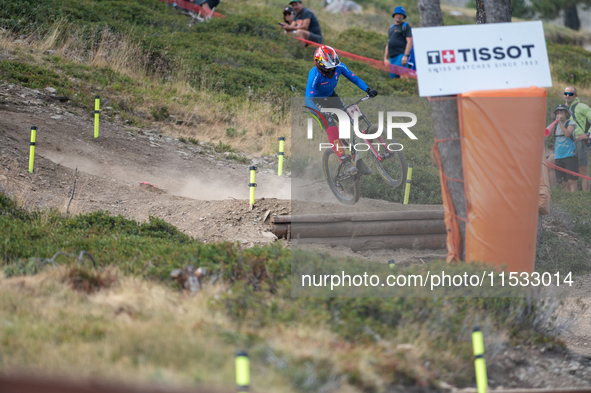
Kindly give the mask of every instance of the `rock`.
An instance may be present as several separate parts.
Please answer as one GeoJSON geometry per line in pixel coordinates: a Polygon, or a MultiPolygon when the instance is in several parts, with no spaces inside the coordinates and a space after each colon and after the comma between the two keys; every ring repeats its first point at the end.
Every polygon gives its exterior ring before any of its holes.
{"type": "Polygon", "coordinates": [[[416,347],[412,344],[398,344],[396,347],[397,350],[402,351],[410,351],[416,347]]]}
{"type": "Polygon", "coordinates": [[[206,275],[206,269],[201,267],[196,269],[194,265],[188,265],[181,269],[176,269],[172,271],[170,276],[184,289],[194,293],[199,291],[202,285],[200,279],[206,275]]]}
{"type": "Polygon", "coordinates": [[[59,96],[53,95],[49,97],[52,99],[57,100],[61,102],[66,102],[72,99],[68,98],[70,97],[64,96],[59,96]]]}
{"type": "Polygon", "coordinates": [[[51,119],[57,120],[61,120],[62,118],[62,116],[58,115],[53,115],[55,116],[50,116],[51,119]]]}
{"type": "Polygon", "coordinates": [[[52,93],[52,94],[57,92],[58,91],[54,88],[50,87],[46,87],[44,90],[50,93],[52,93]]]}
{"type": "Polygon", "coordinates": [[[361,5],[360,5],[355,2],[351,0],[335,0],[329,1],[327,0],[328,5],[326,6],[326,10],[332,13],[349,13],[347,12],[356,13],[361,13],[362,9],[361,5]]]}
{"type": "Polygon", "coordinates": [[[176,279],[177,278],[182,274],[183,270],[181,269],[175,269],[171,272],[170,276],[176,279]]]}
{"type": "Polygon", "coordinates": [[[271,239],[274,241],[278,239],[276,235],[274,233],[270,232],[262,232],[262,236],[266,238],[271,239]]]}
{"type": "Polygon", "coordinates": [[[152,184],[148,182],[140,182],[139,185],[139,187],[143,188],[149,191],[158,193],[162,193],[166,192],[166,190],[158,187],[157,185],[152,184]]]}

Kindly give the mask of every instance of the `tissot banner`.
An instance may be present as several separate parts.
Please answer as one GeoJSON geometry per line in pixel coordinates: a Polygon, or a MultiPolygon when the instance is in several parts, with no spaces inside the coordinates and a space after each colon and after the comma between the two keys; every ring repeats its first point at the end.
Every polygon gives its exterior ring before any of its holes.
{"type": "Polygon", "coordinates": [[[535,86],[540,87],[551,87],[552,83],[542,21],[527,22],[419,28],[413,29],[413,40],[417,65],[419,96],[430,96],[460,94],[468,91],[516,88],[535,86]]]}

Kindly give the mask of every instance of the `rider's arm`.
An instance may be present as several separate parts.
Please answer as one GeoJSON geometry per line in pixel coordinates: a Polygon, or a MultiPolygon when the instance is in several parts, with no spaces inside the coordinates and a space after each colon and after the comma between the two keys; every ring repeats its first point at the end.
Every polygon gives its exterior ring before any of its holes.
{"type": "Polygon", "coordinates": [[[337,66],[340,67],[342,71],[342,74],[353,83],[357,85],[361,90],[366,91],[368,87],[366,83],[360,78],[353,73],[345,64],[341,63],[337,66]]]}
{"type": "Polygon", "coordinates": [[[318,92],[316,91],[317,83],[319,78],[319,74],[314,67],[309,73],[308,76],[308,80],[305,93],[305,105],[311,108],[315,108],[315,104],[312,98],[318,96],[318,92]]]}

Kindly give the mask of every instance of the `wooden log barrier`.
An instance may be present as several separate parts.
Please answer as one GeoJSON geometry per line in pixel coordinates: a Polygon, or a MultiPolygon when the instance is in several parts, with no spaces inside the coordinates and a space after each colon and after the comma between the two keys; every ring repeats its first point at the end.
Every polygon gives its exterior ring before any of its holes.
{"type": "Polygon", "coordinates": [[[286,238],[290,237],[294,244],[313,244],[340,245],[352,248],[353,250],[410,248],[411,249],[445,249],[446,235],[446,229],[442,210],[430,210],[408,211],[328,214],[313,214],[289,216],[274,216],[271,220],[273,224],[273,233],[279,238],[286,238]]]}
{"type": "Polygon", "coordinates": [[[386,221],[409,220],[444,220],[444,210],[408,210],[406,211],[382,212],[352,213],[328,214],[313,214],[272,216],[272,223],[310,223],[314,222],[319,223],[350,221],[386,221]]]}
{"type": "Polygon", "coordinates": [[[328,223],[306,223],[274,224],[274,232],[277,237],[283,237],[286,233],[287,229],[287,225],[291,225],[291,239],[304,238],[343,237],[370,236],[397,235],[416,235],[439,234],[446,234],[445,224],[443,220],[402,220],[400,221],[372,221],[354,222],[348,221],[328,223]]]}

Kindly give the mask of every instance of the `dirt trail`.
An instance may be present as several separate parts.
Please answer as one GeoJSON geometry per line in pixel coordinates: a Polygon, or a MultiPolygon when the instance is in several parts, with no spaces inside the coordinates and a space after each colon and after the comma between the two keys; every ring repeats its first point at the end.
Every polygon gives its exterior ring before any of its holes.
{"type": "MultiPolygon", "coordinates": [[[[288,214],[291,210],[291,178],[277,176],[272,163],[261,158],[252,159],[257,167],[256,209],[248,212],[249,178],[248,165],[238,163],[214,152],[210,146],[182,142],[153,130],[142,130],[119,123],[101,122],[99,139],[93,138],[93,122],[91,114],[65,104],[44,105],[44,101],[49,101],[46,92],[5,84],[0,87],[0,160],[0,184],[30,207],[50,206],[64,210],[71,193],[75,167],[79,168],[76,192],[70,209],[70,213],[83,213],[101,210],[142,221],[153,215],[162,218],[178,227],[181,231],[207,242],[228,240],[241,242],[245,247],[272,242],[274,238],[268,234],[269,220],[262,222],[268,209],[273,214],[288,214]],[[35,171],[31,175],[28,170],[30,126],[38,126],[35,156],[35,171]],[[138,187],[141,181],[157,185],[159,189],[138,187]]],[[[350,212],[352,208],[337,204],[325,183],[311,183],[309,196],[314,202],[307,201],[307,212],[350,212]]],[[[372,211],[417,208],[381,201],[362,199],[353,209],[357,211],[372,211]]],[[[428,210],[442,207],[424,206],[428,210]]]]}

